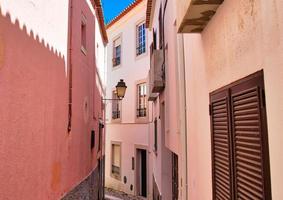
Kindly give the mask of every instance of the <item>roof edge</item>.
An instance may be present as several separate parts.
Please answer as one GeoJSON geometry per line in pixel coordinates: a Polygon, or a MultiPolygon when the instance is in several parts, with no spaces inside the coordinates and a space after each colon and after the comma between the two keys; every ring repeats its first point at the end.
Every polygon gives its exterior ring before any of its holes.
{"type": "Polygon", "coordinates": [[[100,29],[104,43],[107,44],[108,42],[108,37],[106,31],[106,27],[104,21],[103,8],[102,10],[101,0],[94,0],[91,2],[94,2],[94,7],[97,12],[99,25],[100,27],[100,29]]]}
{"type": "Polygon", "coordinates": [[[114,18],[106,25],[106,29],[108,29],[122,18],[128,13],[132,10],[143,1],[145,0],[136,0],[128,6],[123,10],[121,11],[119,15],[114,18]]]}
{"type": "Polygon", "coordinates": [[[146,28],[149,28],[150,27],[151,15],[152,11],[152,7],[153,1],[152,0],[148,0],[147,2],[146,17],[146,28]]]}

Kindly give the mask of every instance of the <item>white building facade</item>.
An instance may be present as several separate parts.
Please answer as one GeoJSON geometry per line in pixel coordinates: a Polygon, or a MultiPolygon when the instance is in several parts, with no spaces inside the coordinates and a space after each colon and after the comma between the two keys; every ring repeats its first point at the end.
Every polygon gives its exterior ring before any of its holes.
{"type": "Polygon", "coordinates": [[[149,164],[149,156],[150,152],[148,148],[149,136],[149,126],[151,122],[151,111],[147,99],[147,76],[150,65],[149,52],[149,45],[151,42],[151,36],[145,27],[146,11],[146,0],[137,0],[127,8],[118,16],[108,24],[107,31],[109,39],[109,43],[107,47],[107,99],[115,99],[105,101],[106,107],[106,169],[105,173],[106,179],[106,187],[132,194],[147,197],[151,196],[150,182],[151,174],[149,164]],[[114,100],[118,98],[115,93],[115,87],[122,78],[127,86],[125,97],[120,101],[114,100]]]}

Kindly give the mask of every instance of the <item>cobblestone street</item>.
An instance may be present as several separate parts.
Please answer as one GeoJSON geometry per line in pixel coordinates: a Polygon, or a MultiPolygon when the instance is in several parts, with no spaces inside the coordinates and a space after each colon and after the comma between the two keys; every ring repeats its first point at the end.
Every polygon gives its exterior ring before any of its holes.
{"type": "Polygon", "coordinates": [[[135,196],[129,195],[125,193],[117,191],[107,188],[105,188],[105,200],[145,200],[146,198],[139,197],[135,196]]]}

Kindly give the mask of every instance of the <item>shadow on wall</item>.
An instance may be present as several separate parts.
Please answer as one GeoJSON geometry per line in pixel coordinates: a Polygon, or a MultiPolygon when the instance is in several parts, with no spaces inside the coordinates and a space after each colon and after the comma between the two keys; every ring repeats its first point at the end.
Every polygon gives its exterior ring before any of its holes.
{"type": "Polygon", "coordinates": [[[18,19],[12,24],[9,13],[3,16],[0,6],[0,181],[0,199],[31,199],[54,199],[59,198],[67,186],[62,184],[67,178],[66,166],[62,164],[67,163],[68,149],[66,143],[68,107],[68,78],[65,73],[66,68],[65,58],[48,44],[44,40],[40,40],[38,35],[34,35],[33,31],[27,33],[26,27],[20,28],[18,19]]]}

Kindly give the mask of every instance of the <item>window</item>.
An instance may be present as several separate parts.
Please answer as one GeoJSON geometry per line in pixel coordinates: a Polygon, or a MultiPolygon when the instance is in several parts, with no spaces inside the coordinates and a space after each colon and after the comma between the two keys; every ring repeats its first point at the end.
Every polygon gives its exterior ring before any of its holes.
{"type": "Polygon", "coordinates": [[[142,22],[142,23],[138,25],[136,29],[137,29],[136,32],[136,41],[137,39],[136,46],[137,44],[136,51],[136,55],[138,56],[146,52],[146,35],[145,22],[142,22]]]}
{"type": "Polygon", "coordinates": [[[121,145],[119,144],[112,144],[112,156],[111,173],[113,177],[114,175],[114,178],[120,179],[121,171],[121,145]]]}
{"type": "Polygon", "coordinates": [[[178,159],[178,155],[177,155],[174,153],[172,153],[172,199],[174,200],[178,200],[179,184],[178,179],[179,181],[179,175],[178,171],[179,167],[177,166],[179,166],[178,159]]]}
{"type": "Polygon", "coordinates": [[[163,47],[163,23],[162,12],[162,8],[161,10],[162,6],[161,5],[159,12],[159,49],[162,49],[163,47]]]}
{"type": "Polygon", "coordinates": [[[210,94],[210,111],[211,121],[212,143],[212,163],[213,185],[213,199],[271,199],[268,144],[267,127],[264,91],[263,70],[232,84],[227,86],[223,89],[217,91],[210,94]]]}
{"type": "MultiPolygon", "coordinates": [[[[117,100],[113,100],[112,103],[112,119],[120,119],[120,101],[117,100]]],[[[118,99],[118,97],[116,91],[113,91],[112,94],[112,98],[114,99],[118,99]]]]}
{"type": "Polygon", "coordinates": [[[157,139],[158,136],[158,131],[157,124],[158,126],[157,122],[157,118],[155,118],[154,123],[154,151],[157,152],[158,145],[158,141],[157,140],[158,138],[157,139]]]}
{"type": "Polygon", "coordinates": [[[102,137],[104,126],[104,125],[101,121],[99,124],[99,139],[98,148],[98,152],[102,150],[102,137]]]}
{"type": "Polygon", "coordinates": [[[138,90],[137,95],[138,93],[137,98],[137,117],[146,117],[147,113],[147,103],[146,92],[147,94],[146,87],[146,83],[141,83],[143,84],[138,84],[137,87],[137,92],[138,90]]]}
{"type": "Polygon", "coordinates": [[[81,51],[82,49],[83,53],[86,53],[86,48],[87,50],[86,45],[86,20],[85,16],[82,16],[81,27],[81,51]]]}
{"type": "Polygon", "coordinates": [[[95,132],[93,129],[91,132],[91,151],[95,146],[95,132]]]}
{"type": "Polygon", "coordinates": [[[156,40],[157,36],[156,31],[153,27],[153,33],[152,31],[153,35],[153,49],[157,49],[157,38],[156,40]]]}
{"type": "Polygon", "coordinates": [[[96,62],[98,65],[100,57],[98,56],[100,56],[99,53],[99,44],[98,43],[96,44],[95,57],[96,62]]]}
{"type": "Polygon", "coordinates": [[[115,41],[114,39],[113,46],[113,67],[117,66],[121,64],[121,37],[117,38],[115,41]]]}
{"type": "Polygon", "coordinates": [[[136,158],[132,157],[132,170],[135,170],[135,159],[136,158]]]}

